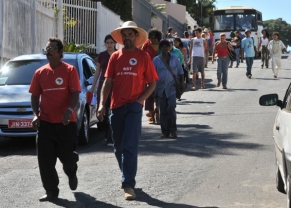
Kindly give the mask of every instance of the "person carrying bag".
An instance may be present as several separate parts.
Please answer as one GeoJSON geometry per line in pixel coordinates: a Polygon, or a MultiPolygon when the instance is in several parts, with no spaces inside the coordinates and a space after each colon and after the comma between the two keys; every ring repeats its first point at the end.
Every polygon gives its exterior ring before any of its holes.
{"type": "Polygon", "coordinates": [[[180,99],[182,95],[186,90],[187,88],[187,84],[184,82],[179,81],[175,74],[174,73],[171,67],[166,62],[161,55],[159,57],[165,65],[173,77],[175,82],[176,96],[177,99],[180,99]]]}

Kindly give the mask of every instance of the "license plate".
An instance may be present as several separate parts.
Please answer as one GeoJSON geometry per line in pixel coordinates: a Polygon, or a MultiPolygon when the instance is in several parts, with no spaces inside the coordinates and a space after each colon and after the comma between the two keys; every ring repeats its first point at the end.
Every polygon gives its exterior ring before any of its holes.
{"type": "Polygon", "coordinates": [[[30,119],[22,119],[20,120],[9,120],[8,124],[8,128],[32,128],[32,120],[30,119]]]}

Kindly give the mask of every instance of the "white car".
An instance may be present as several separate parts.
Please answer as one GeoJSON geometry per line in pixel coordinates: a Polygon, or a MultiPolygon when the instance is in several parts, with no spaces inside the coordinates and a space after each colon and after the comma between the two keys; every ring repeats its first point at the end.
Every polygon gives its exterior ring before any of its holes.
{"type": "Polygon", "coordinates": [[[290,208],[291,206],[291,146],[291,83],[287,90],[283,101],[279,100],[277,94],[270,94],[261,96],[259,101],[260,105],[265,106],[272,106],[277,105],[279,108],[275,121],[273,129],[273,136],[275,144],[275,151],[277,167],[276,180],[276,186],[279,191],[287,194],[287,207],[290,208]]]}

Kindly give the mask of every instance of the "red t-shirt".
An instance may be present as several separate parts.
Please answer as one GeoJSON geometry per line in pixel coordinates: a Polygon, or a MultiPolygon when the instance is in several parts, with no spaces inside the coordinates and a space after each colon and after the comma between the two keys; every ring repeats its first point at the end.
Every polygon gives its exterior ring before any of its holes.
{"type": "MultiPolygon", "coordinates": [[[[65,112],[69,106],[72,96],[72,92],[79,92],[81,91],[79,78],[78,73],[74,66],[68,64],[62,61],[62,64],[56,68],[52,69],[49,64],[45,65],[37,70],[34,74],[29,91],[33,95],[37,97],[41,97],[39,118],[42,120],[53,123],[62,123],[62,117],[65,112]]],[[[71,117],[71,122],[76,122],[76,116],[74,111],[71,117]]]]}
{"type": "Polygon", "coordinates": [[[145,44],[142,46],[141,50],[146,51],[150,56],[152,60],[156,55],[157,57],[157,52],[151,45],[151,44],[150,40],[147,40],[145,44]]]}
{"type": "Polygon", "coordinates": [[[101,68],[100,81],[104,81],[105,77],[104,77],[107,67],[110,57],[109,53],[106,51],[104,51],[100,53],[97,58],[97,62],[99,63],[101,68]]]}
{"type": "Polygon", "coordinates": [[[150,57],[147,52],[137,49],[133,51],[128,51],[121,49],[111,55],[105,75],[106,78],[111,78],[114,82],[112,90],[111,103],[111,109],[117,108],[127,103],[133,102],[139,98],[145,90],[146,84],[154,82],[159,79],[155,69],[150,57]]]}

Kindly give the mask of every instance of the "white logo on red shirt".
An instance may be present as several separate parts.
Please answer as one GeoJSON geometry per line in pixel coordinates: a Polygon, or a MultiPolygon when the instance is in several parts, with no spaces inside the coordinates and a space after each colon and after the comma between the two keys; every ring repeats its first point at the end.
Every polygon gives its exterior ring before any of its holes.
{"type": "Polygon", "coordinates": [[[63,79],[61,77],[57,77],[59,78],[56,78],[55,82],[58,86],[59,85],[63,84],[63,79]]]}
{"type": "Polygon", "coordinates": [[[129,61],[129,64],[132,65],[136,65],[137,64],[137,60],[135,58],[131,58],[129,61]]]}

